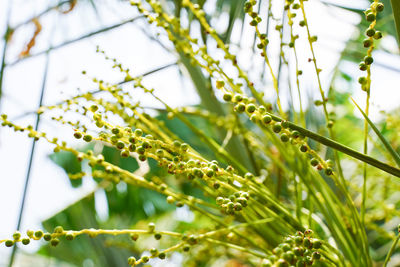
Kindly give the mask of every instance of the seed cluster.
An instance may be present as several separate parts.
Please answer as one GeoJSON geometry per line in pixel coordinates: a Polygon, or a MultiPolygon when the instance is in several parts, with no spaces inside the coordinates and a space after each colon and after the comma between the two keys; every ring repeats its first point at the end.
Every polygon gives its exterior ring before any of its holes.
{"type": "Polygon", "coordinates": [[[374,41],[382,38],[382,33],[375,29],[376,23],[376,19],[379,13],[384,10],[384,5],[377,0],[370,5],[370,7],[364,12],[365,18],[370,24],[368,28],[365,32],[366,37],[363,42],[364,47],[368,49],[367,54],[364,58],[362,62],[359,63],[359,69],[362,71],[367,71],[367,75],[359,77],[358,81],[360,84],[363,91],[369,92],[371,83],[370,76],[371,75],[370,70],[371,65],[373,62],[372,52],[374,48],[374,41]]]}
{"type": "Polygon", "coordinates": [[[323,260],[323,258],[319,250],[322,246],[322,242],[318,239],[312,237],[313,233],[312,230],[307,230],[304,232],[298,232],[292,236],[288,236],[283,243],[279,244],[276,248],[273,249],[273,255],[269,256],[269,258],[264,260],[262,264],[263,267],[273,266],[286,267],[292,266],[301,267],[311,266],[317,262],[323,260]]]}

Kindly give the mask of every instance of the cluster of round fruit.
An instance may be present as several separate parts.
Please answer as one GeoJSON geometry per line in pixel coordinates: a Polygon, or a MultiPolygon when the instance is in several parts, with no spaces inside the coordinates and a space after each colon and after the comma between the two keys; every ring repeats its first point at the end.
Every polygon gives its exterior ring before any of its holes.
{"type": "Polygon", "coordinates": [[[250,197],[249,193],[241,191],[238,191],[231,195],[227,198],[221,197],[217,197],[216,200],[216,204],[220,206],[221,208],[221,212],[226,214],[233,215],[237,212],[242,210],[242,209],[248,205],[248,201],[250,197]]]}
{"type": "Polygon", "coordinates": [[[322,242],[318,239],[312,237],[313,233],[312,230],[307,230],[303,232],[299,231],[295,235],[287,237],[283,242],[273,249],[273,254],[268,259],[264,259],[262,266],[265,267],[272,266],[287,267],[291,266],[302,267],[310,266],[321,260],[322,256],[318,250],[322,247],[322,242]]]}

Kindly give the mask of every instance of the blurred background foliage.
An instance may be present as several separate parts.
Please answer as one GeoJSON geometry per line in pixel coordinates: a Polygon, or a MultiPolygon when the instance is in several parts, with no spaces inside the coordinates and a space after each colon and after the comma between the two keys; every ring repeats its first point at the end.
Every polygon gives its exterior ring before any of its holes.
{"type": "MultiPolygon", "coordinates": [[[[134,228],[151,220],[166,227],[163,229],[176,230],[189,229],[187,224],[193,229],[206,223],[198,219],[187,222],[180,220],[168,220],[177,216],[174,208],[166,203],[164,197],[157,193],[145,189],[116,185],[96,179],[98,183],[98,191],[104,192],[107,216],[99,216],[95,203],[97,193],[93,192],[43,222],[45,229],[50,231],[57,225],[62,225],[66,229],[103,228],[134,228]]],[[[362,18],[356,26],[356,34],[346,41],[331,81],[329,96],[330,104],[342,107],[343,113],[340,118],[340,122],[336,126],[337,140],[350,147],[360,146],[363,122],[353,113],[354,107],[349,101],[350,92],[338,92],[335,88],[338,81],[347,83],[350,88],[356,78],[341,68],[345,62],[358,63],[365,53],[362,43],[364,32],[369,23],[362,18]],[[348,134],[348,128],[354,128],[354,134],[348,134]]],[[[80,267],[86,259],[90,259],[92,266],[125,266],[127,257],[140,254],[140,243],[136,246],[122,238],[112,240],[102,236],[94,239],[81,236],[78,241],[72,243],[62,242],[57,249],[51,249],[47,246],[42,246],[38,253],[80,267]]],[[[175,53],[183,74],[189,76],[200,99],[199,107],[219,116],[228,116],[227,107],[217,99],[213,91],[211,80],[200,68],[191,64],[189,59],[183,53],[175,53]]],[[[148,180],[158,176],[166,177],[168,181],[189,195],[194,195],[207,200],[207,196],[184,180],[169,174],[151,160],[147,169],[141,170],[137,161],[133,158],[121,158],[118,150],[106,146],[101,148],[106,161],[132,172],[142,172],[148,180]]],[[[224,42],[230,44],[232,33],[235,27],[239,27],[242,35],[245,18],[243,8],[244,0],[217,0],[214,8],[205,15],[212,26],[214,19],[226,15],[228,22],[219,34],[224,42]]],[[[164,110],[158,110],[158,117],[172,133],[188,143],[205,157],[210,159],[218,158],[199,137],[177,118],[168,118],[169,114],[164,110]]],[[[388,196],[383,196],[372,209],[382,209],[376,220],[390,231],[396,224],[388,218],[397,214],[400,204],[399,196],[391,198],[393,206],[381,205],[390,195],[392,182],[386,179],[384,183],[371,179],[369,188],[378,192],[386,192],[388,196]]],[[[246,147],[246,140],[234,135],[226,148],[237,160],[250,168],[252,172],[261,175],[255,156],[246,147]]],[[[227,133],[224,127],[211,120],[207,116],[203,117],[183,112],[188,119],[208,136],[222,144],[227,133]]],[[[398,109],[391,114],[385,114],[385,118],[378,126],[383,134],[399,152],[400,113],[398,109]]],[[[87,162],[79,162],[71,153],[61,152],[50,155],[51,159],[64,170],[66,174],[75,174],[85,170],[87,162]]],[[[377,26],[384,36],[397,37],[393,13],[398,14],[399,10],[392,11],[389,0],[383,0],[386,9],[380,15],[377,26]]],[[[162,0],[165,9],[193,27],[199,27],[195,17],[181,6],[181,0],[162,0]]],[[[369,237],[374,258],[381,259],[386,255],[388,245],[392,235],[373,232],[372,229],[369,237]]],[[[95,12],[100,2],[89,0],[60,1],[55,7],[49,7],[42,15],[60,10],[64,13],[74,12],[75,7],[86,4],[95,12]]],[[[324,132],[319,128],[323,119],[318,113],[311,96],[305,109],[307,128],[324,132]]],[[[345,1],[321,1],[324,5],[346,10],[363,17],[364,8],[348,7],[345,1]]],[[[199,257],[183,266],[209,266],[208,259],[199,257]]],[[[80,179],[71,179],[71,186],[80,187],[82,182],[80,179]]],[[[208,44],[209,40],[201,29],[202,43],[208,44]]],[[[14,29],[9,28],[4,39],[10,39],[14,29]]],[[[384,47],[378,46],[381,52],[393,54],[393,51],[387,51],[384,47]]],[[[284,200],[286,189],[282,188],[279,196],[284,200]]],[[[393,70],[392,66],[379,62],[382,67],[393,70]]],[[[327,158],[332,158],[332,150],[326,149],[327,158]]],[[[198,0],[197,2],[202,8],[207,0],[198,0]]],[[[0,83],[3,79],[3,71],[6,66],[3,55],[2,75],[0,83]]],[[[26,57],[36,55],[25,50],[26,57]]],[[[80,150],[96,149],[90,145],[80,150]]],[[[275,180],[283,179],[277,171],[275,180]]],[[[383,151],[371,151],[372,156],[383,151]]],[[[274,20],[268,13],[267,21],[274,20]]],[[[287,29],[283,28],[283,35],[287,35],[287,29]]],[[[79,42],[82,38],[78,38],[72,42],[79,42]]],[[[261,4],[266,4],[267,0],[262,0],[261,4]]],[[[109,30],[105,28],[97,33],[109,30]]],[[[157,36],[152,36],[158,43],[157,36]]],[[[311,142],[314,147],[320,146],[311,142]]],[[[270,82],[265,77],[264,82],[270,82]]],[[[280,63],[279,68],[284,68],[280,63]]],[[[29,19],[26,24],[31,23],[29,19]]]]}

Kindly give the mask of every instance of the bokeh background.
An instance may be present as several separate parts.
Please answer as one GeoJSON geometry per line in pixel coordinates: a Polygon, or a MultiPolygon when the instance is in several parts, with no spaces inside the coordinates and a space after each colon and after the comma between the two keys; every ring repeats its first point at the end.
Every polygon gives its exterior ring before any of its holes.
{"type": "MultiPolygon", "coordinates": [[[[1,55],[3,61],[1,78],[0,113],[5,113],[18,124],[35,124],[39,117],[35,114],[41,100],[43,105],[51,105],[83,91],[92,91],[96,89],[90,78],[95,77],[111,82],[120,82],[122,75],[112,69],[112,64],[96,51],[97,45],[111,57],[116,58],[135,75],[145,75],[144,80],[150,87],[154,87],[158,95],[172,106],[196,105],[200,103],[193,79],[167,39],[154,27],[150,27],[147,23],[127,1],[109,0],[48,1],[42,0],[0,0],[1,55]],[[34,45],[27,51],[27,45],[35,34],[34,45]],[[88,75],[81,75],[84,69],[88,75]]],[[[16,230],[18,222],[21,217],[20,230],[41,228],[55,221],[75,225],[90,223],[116,228],[136,222],[158,213],[162,216],[163,204],[158,203],[157,196],[149,195],[140,196],[133,206],[122,207],[123,211],[114,210],[109,201],[113,196],[91,179],[84,179],[81,184],[71,183],[65,172],[79,167],[68,155],[54,156],[50,145],[40,140],[32,151],[32,140],[4,128],[0,128],[0,237],[8,237],[16,230]],[[129,208],[141,210],[133,218],[117,217],[111,215],[129,213],[129,208]],[[27,184],[26,199],[21,216],[22,195],[27,184]],[[77,222],[74,213],[81,221],[77,222]]],[[[360,74],[357,65],[365,52],[360,43],[367,24],[362,18],[362,12],[371,2],[362,0],[313,0],[307,6],[312,33],[318,36],[316,54],[322,73],[323,86],[326,91],[333,87],[347,99],[351,96],[359,103],[364,103],[364,94],[357,84],[357,78],[360,74]]],[[[209,0],[203,5],[213,26],[235,48],[240,65],[246,69],[267,98],[275,99],[274,92],[268,72],[262,79],[258,78],[265,69],[261,58],[255,56],[254,33],[249,25],[249,19],[244,17],[241,0],[209,0]]],[[[400,58],[389,1],[384,1],[386,6],[384,17],[376,27],[385,34],[374,54],[371,117],[377,123],[382,117],[382,112],[389,113],[398,112],[400,96],[400,58]]],[[[88,248],[99,244],[84,243],[81,248],[75,248],[76,254],[62,256],[62,250],[57,252],[41,247],[42,243],[36,243],[16,251],[13,266],[118,266],[125,264],[127,252],[120,252],[116,250],[96,251],[88,248]],[[103,257],[102,265],[88,257],[103,257]]],[[[306,63],[310,55],[306,42],[300,42],[298,48],[300,67],[304,71],[302,100],[311,112],[314,100],[319,96],[312,65],[306,63]]],[[[282,68],[282,78],[287,70],[278,59],[280,48],[279,33],[275,31],[276,20],[270,19],[267,27],[271,34],[270,52],[274,69],[282,68]]],[[[40,130],[73,143],[72,130],[67,127],[56,127],[48,117],[42,116],[38,125],[40,130]]],[[[292,101],[288,80],[281,80],[281,97],[285,110],[292,106],[298,109],[298,101],[292,101]]],[[[9,266],[12,249],[0,246],[0,266],[9,266]]],[[[152,109],[161,107],[150,98],[138,91],[136,95],[143,105],[152,109]]],[[[177,219],[189,223],[191,219],[189,210],[179,209],[173,214],[177,219]]],[[[272,11],[278,22],[282,19],[282,6],[275,5],[272,11]]],[[[180,266],[181,257],[177,252],[167,266],[180,266]]],[[[163,0],[163,4],[173,12],[177,1],[163,0]]],[[[268,0],[261,0],[260,9],[266,14],[268,0]]],[[[188,15],[183,12],[180,17],[189,23],[188,15]]],[[[121,163],[139,168],[136,162],[121,163]]],[[[290,34],[284,30],[284,40],[290,34]]],[[[120,187],[118,192],[125,192],[126,188],[120,187]]],[[[114,157],[113,151],[109,151],[110,157],[114,157]]],[[[316,115],[316,120],[323,118],[316,115]]]]}

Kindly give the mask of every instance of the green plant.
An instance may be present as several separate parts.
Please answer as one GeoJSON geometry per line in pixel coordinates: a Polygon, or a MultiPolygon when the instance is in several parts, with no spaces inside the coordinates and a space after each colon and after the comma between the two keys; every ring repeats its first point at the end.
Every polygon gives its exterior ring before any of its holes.
{"type": "MultiPolygon", "coordinates": [[[[200,223],[192,225],[175,225],[163,230],[150,221],[146,227],[138,221],[135,229],[108,230],[104,228],[67,230],[60,226],[50,230],[27,231],[27,238],[16,232],[10,240],[1,240],[8,248],[18,243],[28,245],[33,240],[45,239],[54,247],[68,241],[79,242],[78,237],[86,235],[93,239],[99,235],[108,235],[116,237],[103,242],[136,254],[127,259],[129,265],[135,266],[155,258],[166,259],[174,250],[187,254],[187,266],[211,265],[214,261],[228,257],[253,266],[372,266],[375,262],[388,261],[397,243],[397,237],[387,259],[381,248],[392,241],[394,234],[388,230],[382,221],[393,221],[399,214],[392,206],[392,199],[400,172],[392,163],[398,163],[398,147],[394,149],[368,117],[371,78],[372,52],[381,36],[375,27],[384,6],[376,0],[364,14],[369,24],[363,46],[368,48],[359,67],[368,73],[358,80],[362,90],[367,93],[364,133],[364,150],[362,154],[336,138],[348,122],[345,117],[337,119],[328,107],[337,104],[330,99],[342,96],[333,90],[327,92],[323,88],[314,48],[318,38],[312,34],[307,18],[307,1],[286,0],[284,6],[286,23],[277,22],[276,30],[280,35],[280,60],[285,64],[294,61],[296,67],[294,73],[301,110],[284,110],[281,98],[279,72],[272,65],[268,48],[273,42],[261,28],[263,17],[257,10],[257,1],[251,0],[244,3],[244,10],[255,33],[256,46],[268,70],[277,101],[268,101],[243,68],[225,38],[212,27],[202,7],[204,1],[195,4],[188,0],[174,1],[177,12],[172,14],[158,1],[149,0],[144,2],[130,1],[150,24],[155,24],[169,39],[181,63],[192,77],[202,102],[200,106],[174,108],[157,96],[156,89],[146,87],[143,77],[134,77],[117,59],[109,58],[100,48],[96,49],[124,75],[124,83],[134,84],[129,88],[92,78],[99,91],[78,95],[57,105],[40,107],[38,114],[53,114],[53,121],[73,126],[71,135],[88,143],[101,144],[105,147],[101,153],[90,147],[82,151],[29,126],[18,126],[5,115],[1,115],[2,125],[24,132],[34,139],[44,139],[55,146],[54,153],[66,152],[79,162],[75,172],[70,174],[70,179],[81,179],[89,174],[104,188],[121,183],[154,191],[169,204],[178,207],[187,206],[200,223]],[[306,116],[312,112],[301,103],[301,74],[296,49],[300,34],[304,34],[311,53],[309,61],[313,65],[320,98],[314,105],[322,107],[325,122],[317,124],[317,131],[312,131],[306,116]],[[154,116],[135,99],[135,90],[142,90],[164,106],[154,116]],[[200,36],[194,36],[179,18],[179,10],[184,10],[199,23],[200,36]],[[159,248],[147,247],[149,254],[143,255],[131,247],[144,238],[153,238],[159,243],[159,248]],[[385,145],[374,144],[373,155],[367,155],[368,125],[373,128],[385,145]],[[141,161],[153,167],[147,175],[140,175],[135,172],[141,161]],[[78,114],[83,120],[72,121],[56,112],[78,114]],[[140,162],[132,169],[121,163],[124,158],[140,162]],[[353,171],[343,171],[342,165],[351,160],[356,166],[353,171]],[[290,29],[290,42],[284,43],[283,27],[290,29]],[[121,162],[112,162],[106,155],[115,152],[121,162]],[[91,168],[91,174],[84,173],[80,164],[88,164],[91,168]],[[182,127],[176,128],[167,122],[176,120],[182,127]],[[181,131],[189,131],[194,139],[186,138],[181,131]],[[359,189],[360,172],[364,185],[359,189]],[[203,122],[210,129],[198,127],[203,122]],[[217,47],[217,53],[210,48],[212,44],[217,47]],[[209,249],[215,245],[221,249],[209,249]],[[121,123],[114,123],[116,117],[121,123]]],[[[270,1],[268,19],[274,19],[271,9],[270,1]]]]}

